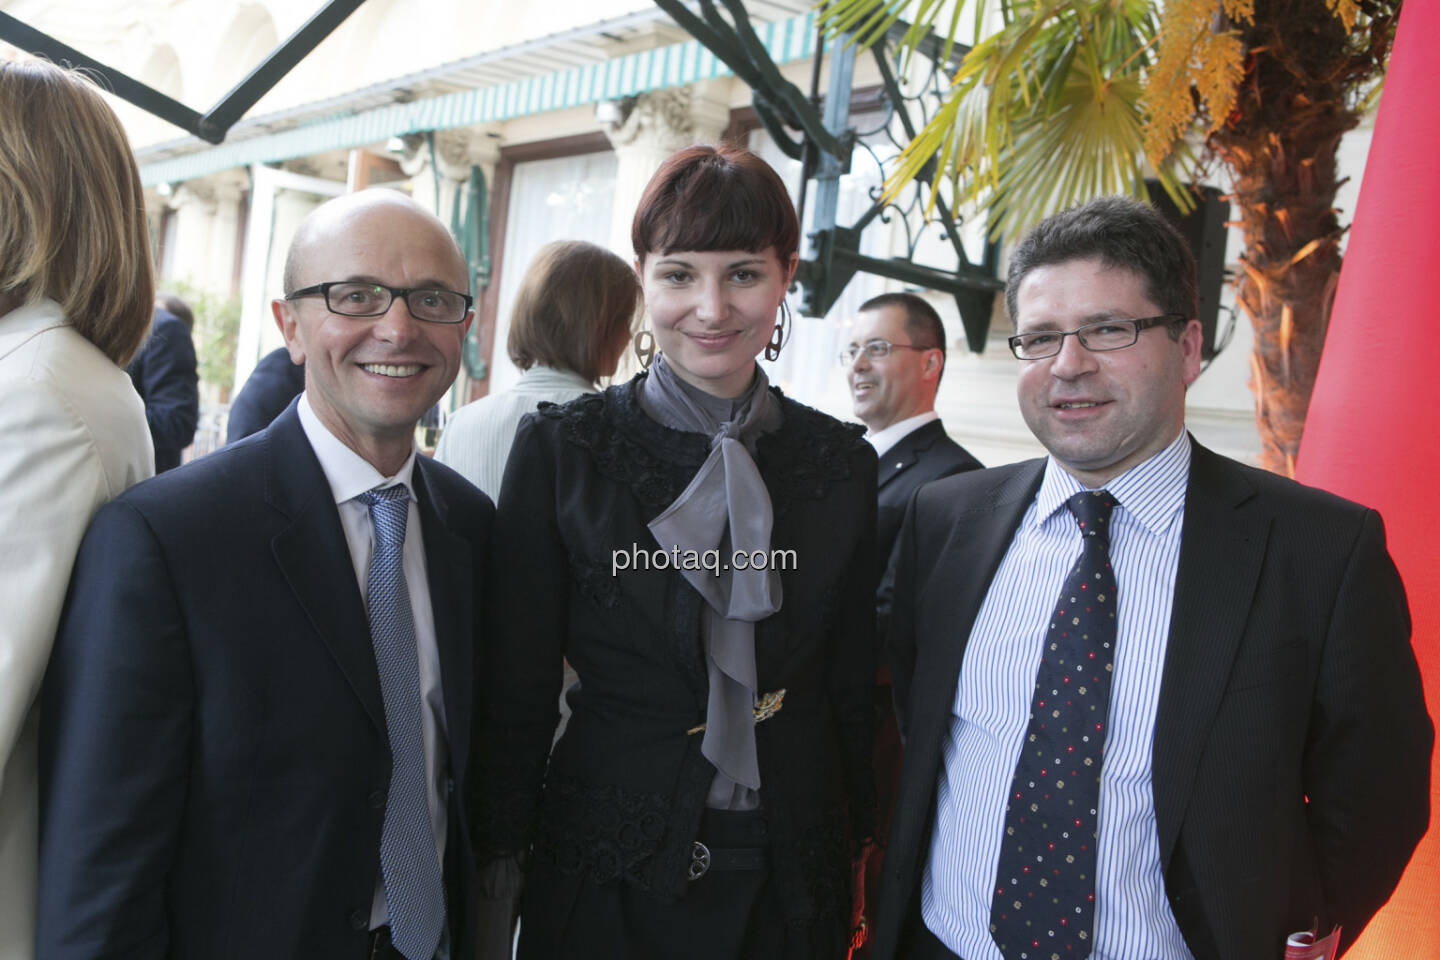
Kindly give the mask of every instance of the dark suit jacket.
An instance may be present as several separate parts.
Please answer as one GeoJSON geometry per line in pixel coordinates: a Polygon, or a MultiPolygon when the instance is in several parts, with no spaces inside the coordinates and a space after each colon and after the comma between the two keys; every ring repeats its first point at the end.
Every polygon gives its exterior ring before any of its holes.
{"type": "MultiPolygon", "coordinates": [[[[41,844],[38,951],[40,958],[364,958],[391,760],[369,630],[337,508],[293,406],[265,432],[131,489],[98,513],[80,550],[41,702],[41,844]]],[[[472,871],[467,827],[458,807],[467,782],[480,573],[493,509],[488,499],[451,470],[422,457],[414,472],[441,668],[452,794],[445,873],[456,927],[472,871]]]]}
{"type": "MultiPolygon", "coordinates": [[[[1289,932],[1340,923],[1349,944],[1388,897],[1427,822],[1431,732],[1409,637],[1409,619],[1403,588],[1387,553],[1379,515],[1358,505],[1229,460],[1194,443],[1171,625],[1154,734],[1153,794],[1166,892],[1180,929],[1197,960],[1275,960],[1289,932]]],[[[967,638],[992,578],[1043,476],[1042,460],[942,480],[921,490],[901,532],[892,636],[903,667],[895,681],[908,743],[878,922],[876,958],[893,958],[907,917],[917,910],[919,880],[930,840],[936,783],[967,638]]]]}
{"type": "Polygon", "coordinates": [[[880,458],[878,477],[877,552],[882,564],[877,599],[877,617],[882,640],[887,628],[894,585],[893,547],[909,502],[921,486],[933,480],[984,467],[979,461],[947,435],[942,422],[937,419],[923,425],[906,435],[880,458]]]}
{"type": "Polygon", "coordinates": [[[136,390],[144,401],[146,418],[151,431],[157,474],[180,465],[182,451],[192,443],[198,425],[199,407],[197,359],[190,331],[180,319],[165,310],[156,308],[151,333],[127,369],[136,390]]]}
{"type": "Polygon", "coordinates": [[[304,389],[304,365],[292,363],[287,348],[281,347],[272,351],[260,360],[232,401],[228,414],[226,443],[233,443],[267,427],[304,389]]]}

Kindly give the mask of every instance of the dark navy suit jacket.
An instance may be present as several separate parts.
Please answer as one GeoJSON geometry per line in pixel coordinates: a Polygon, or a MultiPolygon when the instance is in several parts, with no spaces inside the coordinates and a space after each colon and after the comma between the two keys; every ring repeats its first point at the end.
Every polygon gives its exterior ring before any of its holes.
{"type": "Polygon", "coordinates": [[[879,459],[877,526],[877,550],[882,566],[877,596],[877,616],[882,643],[888,626],[895,571],[893,548],[906,508],[918,489],[925,484],[947,476],[982,468],[982,463],[947,435],[942,422],[937,419],[924,424],[902,438],[879,459]]]}
{"type": "MultiPolygon", "coordinates": [[[[38,956],[50,960],[110,958],[364,958],[391,764],[381,692],[368,625],[336,505],[293,405],[266,431],[129,490],[99,512],[80,549],[42,698],[41,831],[38,956]]],[[[468,826],[460,813],[467,780],[483,558],[494,509],[486,496],[445,466],[420,456],[414,473],[441,669],[451,797],[445,873],[456,956],[463,956],[466,889],[473,875],[468,826]]]]}
{"type": "MultiPolygon", "coordinates": [[[[1388,897],[1427,823],[1432,731],[1409,638],[1410,624],[1403,587],[1385,548],[1382,524],[1374,510],[1235,462],[1193,443],[1171,622],[1155,721],[1152,780],[1155,820],[1167,898],[1188,947],[1197,960],[1273,960],[1283,954],[1285,937],[1318,921],[1323,932],[1340,923],[1348,946],[1388,897]]],[[[936,791],[968,638],[992,579],[1041,481],[1045,460],[1035,460],[939,480],[919,492],[900,532],[891,637],[898,660],[894,681],[907,750],[886,862],[873,956],[879,960],[906,956],[905,936],[919,920],[920,882],[930,843],[936,791]]]]}
{"type": "Polygon", "coordinates": [[[304,364],[292,364],[287,348],[280,347],[261,358],[233,400],[228,413],[226,443],[232,443],[266,428],[304,389],[304,364]]]}
{"type": "Polygon", "coordinates": [[[192,443],[198,425],[199,407],[197,359],[190,331],[180,319],[167,311],[156,307],[151,333],[127,370],[144,404],[154,448],[157,474],[180,465],[182,451],[192,443]]]}

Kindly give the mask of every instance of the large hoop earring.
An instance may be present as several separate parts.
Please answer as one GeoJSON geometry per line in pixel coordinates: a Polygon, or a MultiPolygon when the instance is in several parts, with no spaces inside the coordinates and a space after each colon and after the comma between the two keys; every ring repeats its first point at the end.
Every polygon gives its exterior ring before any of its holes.
{"type": "Polygon", "coordinates": [[[633,336],[632,345],[635,356],[642,370],[648,370],[655,353],[655,342],[653,334],[649,329],[642,329],[633,336]]]}
{"type": "Polygon", "coordinates": [[[771,338],[764,349],[764,355],[767,360],[772,362],[777,360],[788,340],[793,328],[790,309],[787,301],[782,300],[779,309],[780,315],[771,338]]]}

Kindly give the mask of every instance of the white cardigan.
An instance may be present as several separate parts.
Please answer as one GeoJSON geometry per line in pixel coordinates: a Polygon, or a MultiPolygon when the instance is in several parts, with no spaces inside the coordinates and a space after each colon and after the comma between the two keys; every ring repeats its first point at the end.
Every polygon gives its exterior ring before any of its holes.
{"type": "Polygon", "coordinates": [[[73,328],[56,302],[42,299],[0,316],[0,892],[0,959],[26,960],[33,955],[37,834],[37,694],[50,653],[76,552],[91,518],[103,503],[153,472],[153,450],[143,406],[127,374],[73,328]]]}
{"type": "Polygon", "coordinates": [[[536,365],[523,372],[511,390],[481,398],[457,411],[448,421],[435,451],[435,458],[463,475],[494,500],[498,499],[505,466],[520,420],[544,401],[562,404],[586,393],[596,392],[596,387],[574,372],[536,365]]]}

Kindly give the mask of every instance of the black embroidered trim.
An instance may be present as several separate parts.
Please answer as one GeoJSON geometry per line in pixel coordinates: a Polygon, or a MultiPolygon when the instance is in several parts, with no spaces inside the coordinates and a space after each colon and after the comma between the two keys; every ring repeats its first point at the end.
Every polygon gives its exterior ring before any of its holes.
{"type": "MultiPolygon", "coordinates": [[[[640,502],[658,512],[679,497],[709,453],[708,437],[675,430],[653,421],[638,405],[638,392],[644,373],[624,384],[610,387],[603,395],[586,395],[562,406],[541,404],[542,415],[561,421],[566,440],[589,451],[600,473],[631,488],[640,502]]],[[[863,427],[844,423],[785,397],[777,388],[772,388],[782,405],[783,421],[780,429],[757,440],[758,462],[778,514],[793,500],[825,498],[831,484],[850,478],[850,458],[862,441],[863,427]]]]}
{"type": "Polygon", "coordinates": [[[609,388],[604,395],[586,395],[561,407],[540,407],[540,413],[561,422],[564,438],[589,452],[600,473],[629,487],[641,503],[657,513],[677,498],[703,462],[708,450],[705,437],[671,430],[651,421],[635,403],[632,392],[626,392],[632,383],[609,388]],[[653,429],[643,443],[638,436],[646,424],[653,429]]]}
{"type": "Polygon", "coordinates": [[[794,847],[795,861],[799,868],[796,879],[803,884],[813,903],[816,917],[836,917],[849,919],[851,905],[851,874],[850,837],[847,818],[841,810],[831,810],[823,814],[802,832],[794,847]]]}
{"type": "Polygon", "coordinates": [[[624,601],[624,597],[610,568],[588,557],[571,553],[569,559],[572,577],[581,596],[599,609],[616,610],[624,601]]]}
{"type": "Polygon", "coordinates": [[[689,687],[696,692],[698,701],[704,703],[708,689],[708,682],[706,660],[701,637],[700,622],[704,602],[699,593],[681,577],[675,576],[669,579],[670,594],[666,606],[670,613],[669,621],[666,625],[669,635],[669,645],[672,662],[689,687]]]}
{"type": "Polygon", "coordinates": [[[759,464],[777,514],[782,513],[794,501],[824,499],[833,483],[846,481],[851,475],[851,457],[862,441],[864,428],[858,425],[845,424],[819,411],[782,397],[785,420],[780,430],[760,437],[757,446],[759,464]]]}
{"type": "MultiPolygon", "coordinates": [[[[477,862],[484,864],[504,857],[520,855],[525,851],[532,833],[537,798],[532,791],[519,788],[501,790],[480,788],[471,792],[470,810],[472,822],[476,825],[475,840],[477,862]]],[[[476,762],[475,767],[476,783],[498,783],[500,774],[490,765],[476,762]]]]}
{"type": "Polygon", "coordinates": [[[643,866],[658,848],[668,821],[668,798],[663,795],[627,791],[614,786],[590,784],[575,778],[551,774],[545,787],[534,853],[567,874],[583,874],[593,883],[607,883],[623,877],[644,886],[643,866]]]}

